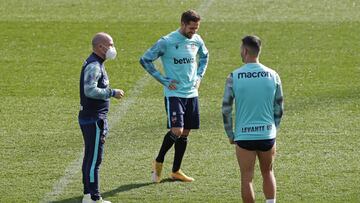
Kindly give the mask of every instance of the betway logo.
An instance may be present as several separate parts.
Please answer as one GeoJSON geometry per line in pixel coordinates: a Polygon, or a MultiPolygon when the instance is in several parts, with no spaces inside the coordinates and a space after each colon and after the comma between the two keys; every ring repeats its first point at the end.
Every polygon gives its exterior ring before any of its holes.
{"type": "Polygon", "coordinates": [[[174,64],[185,64],[194,63],[195,59],[193,58],[183,58],[179,59],[173,58],[174,60],[174,64]]]}

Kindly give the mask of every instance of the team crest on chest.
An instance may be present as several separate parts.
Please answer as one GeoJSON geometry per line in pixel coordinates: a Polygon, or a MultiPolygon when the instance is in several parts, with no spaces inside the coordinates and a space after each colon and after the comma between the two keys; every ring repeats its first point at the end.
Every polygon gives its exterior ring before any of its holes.
{"type": "Polygon", "coordinates": [[[176,113],[177,112],[172,112],[171,121],[174,125],[175,124],[177,120],[176,113]]]}
{"type": "Polygon", "coordinates": [[[191,43],[187,45],[186,44],[186,49],[191,49],[189,50],[195,51],[196,49],[197,48],[195,43],[191,43]]]}

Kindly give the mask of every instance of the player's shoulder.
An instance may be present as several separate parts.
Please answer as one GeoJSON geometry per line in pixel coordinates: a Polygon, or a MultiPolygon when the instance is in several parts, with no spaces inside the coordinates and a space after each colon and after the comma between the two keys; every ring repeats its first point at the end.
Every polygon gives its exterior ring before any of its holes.
{"type": "Polygon", "coordinates": [[[169,33],[161,38],[162,39],[166,41],[170,41],[175,40],[179,37],[177,35],[179,34],[177,32],[179,31],[173,31],[169,33]]]}
{"type": "Polygon", "coordinates": [[[266,66],[262,64],[260,64],[263,68],[265,71],[269,72],[274,75],[278,76],[278,75],[277,71],[270,67],[266,66]]]}
{"type": "MultiPolygon", "coordinates": [[[[92,71],[97,72],[101,70],[101,64],[97,61],[93,61],[85,65],[84,66],[86,71],[92,71]]],[[[88,61],[83,62],[85,63],[88,61]]]]}
{"type": "Polygon", "coordinates": [[[178,31],[174,31],[172,32],[171,32],[168,34],[161,37],[158,42],[159,43],[165,46],[168,45],[175,44],[173,43],[178,43],[178,37],[176,32],[178,31]]]}
{"type": "MultiPolygon", "coordinates": [[[[100,67],[101,66],[100,62],[96,61],[92,61],[87,64],[85,65],[88,67],[100,67]]],[[[86,61],[85,62],[86,64],[86,61]]]]}
{"type": "Polygon", "coordinates": [[[270,73],[271,76],[272,74],[272,78],[274,78],[276,82],[277,83],[281,83],[281,80],[279,74],[275,70],[271,68],[261,64],[263,67],[263,68],[265,71],[270,73]]]}
{"type": "Polygon", "coordinates": [[[196,42],[200,44],[203,44],[204,42],[202,38],[199,34],[194,34],[192,37],[192,39],[196,42]]]}
{"type": "Polygon", "coordinates": [[[245,64],[243,65],[238,67],[234,69],[232,73],[234,74],[240,72],[246,72],[247,71],[246,68],[247,70],[247,65],[245,64]]]}
{"type": "Polygon", "coordinates": [[[235,76],[241,72],[242,71],[242,67],[244,66],[239,66],[241,67],[237,67],[234,69],[233,70],[228,76],[227,78],[232,80],[234,76],[235,74],[235,76]]]}

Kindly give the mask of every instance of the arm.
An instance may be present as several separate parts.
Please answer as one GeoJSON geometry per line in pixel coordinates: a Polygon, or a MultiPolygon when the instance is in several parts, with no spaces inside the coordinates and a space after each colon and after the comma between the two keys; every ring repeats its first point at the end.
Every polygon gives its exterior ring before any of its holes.
{"type": "Polygon", "coordinates": [[[274,114],[275,126],[278,127],[279,127],[283,113],[284,107],[283,98],[283,94],[281,81],[279,75],[276,75],[276,90],[275,94],[274,109],[274,114]]]}
{"type": "Polygon", "coordinates": [[[156,68],[153,62],[165,53],[166,46],[166,42],[165,39],[161,38],[158,42],[145,52],[143,56],[140,59],[140,63],[145,70],[153,77],[163,85],[168,87],[171,82],[171,79],[164,77],[156,68]]]}
{"type": "Polygon", "coordinates": [[[98,81],[101,76],[101,72],[100,65],[97,63],[89,63],[91,64],[87,65],[84,71],[84,92],[85,96],[94,99],[98,99],[105,100],[115,95],[115,91],[109,88],[99,88],[97,87],[98,81]]]}
{"type": "Polygon", "coordinates": [[[199,62],[197,72],[197,76],[201,79],[204,75],[207,68],[209,58],[209,54],[207,49],[205,45],[202,40],[202,45],[200,47],[198,51],[199,57],[199,62]]]}
{"type": "Polygon", "coordinates": [[[234,139],[233,125],[232,116],[233,102],[234,98],[233,89],[233,81],[232,74],[230,74],[227,79],[226,82],[224,94],[223,98],[222,107],[223,120],[225,131],[231,143],[233,143],[234,139]]]}

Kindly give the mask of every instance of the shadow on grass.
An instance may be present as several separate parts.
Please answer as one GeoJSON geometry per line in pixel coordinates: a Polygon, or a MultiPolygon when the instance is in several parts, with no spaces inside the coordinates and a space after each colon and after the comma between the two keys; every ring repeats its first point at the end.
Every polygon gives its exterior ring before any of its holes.
{"type": "Polygon", "coordinates": [[[173,182],[182,182],[180,180],[176,180],[169,178],[165,178],[167,179],[162,179],[160,183],[173,182]]]}
{"type": "MultiPolygon", "coordinates": [[[[113,196],[118,193],[124,192],[143,187],[154,184],[155,183],[149,182],[145,183],[142,183],[128,184],[120,186],[117,188],[110,191],[105,192],[101,194],[104,199],[106,199],[106,197],[110,197],[113,196]]],[[[77,203],[82,201],[82,197],[84,196],[76,196],[78,197],[74,197],[62,200],[57,201],[53,201],[53,203],[77,203]]],[[[169,182],[173,181],[171,179],[167,180],[166,178],[165,180],[161,182],[169,182]]]]}

